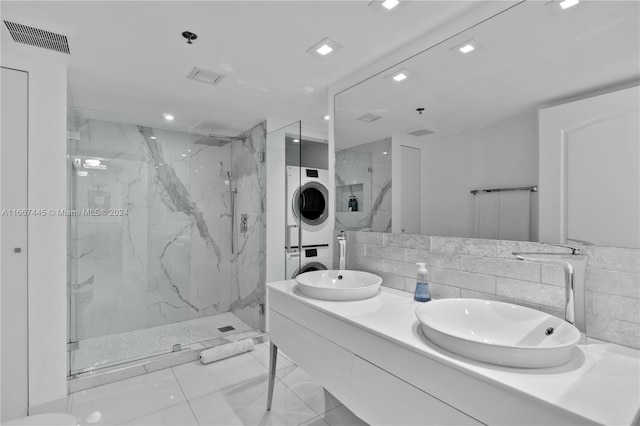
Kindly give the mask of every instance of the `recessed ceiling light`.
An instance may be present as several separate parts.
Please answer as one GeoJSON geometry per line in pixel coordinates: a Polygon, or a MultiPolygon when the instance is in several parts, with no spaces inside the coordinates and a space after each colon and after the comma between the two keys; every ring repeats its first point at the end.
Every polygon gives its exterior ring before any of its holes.
{"type": "Polygon", "coordinates": [[[85,164],[90,167],[96,167],[100,166],[101,162],[99,159],[85,159],[85,164]]]}
{"type": "Polygon", "coordinates": [[[188,155],[186,154],[181,154],[182,157],[186,157],[188,155]]]}
{"type": "Polygon", "coordinates": [[[155,140],[158,138],[155,136],[150,136],[150,139],[155,140]]]}
{"type": "Polygon", "coordinates": [[[564,0],[559,3],[561,8],[563,9],[567,9],[576,5],[581,1],[577,0],[564,0]]]}
{"type": "Polygon", "coordinates": [[[388,153],[389,152],[385,151],[381,153],[384,155],[388,155],[388,153]]]}
{"type": "Polygon", "coordinates": [[[478,50],[482,49],[484,46],[476,40],[471,39],[452,48],[449,50],[455,53],[461,55],[465,55],[478,50]]]}
{"type": "Polygon", "coordinates": [[[463,53],[468,53],[476,49],[470,44],[467,44],[460,48],[459,47],[459,51],[463,53]]]}
{"type": "Polygon", "coordinates": [[[163,118],[167,121],[173,121],[175,117],[172,114],[166,113],[164,115],[163,113],[163,118]]]}
{"type": "Polygon", "coordinates": [[[408,79],[411,75],[411,73],[406,69],[402,69],[400,70],[396,70],[392,73],[384,77],[385,78],[389,78],[393,80],[395,82],[402,82],[408,79]]]}
{"type": "Polygon", "coordinates": [[[343,46],[339,43],[333,40],[328,37],[321,40],[308,49],[307,48],[306,52],[315,57],[320,58],[324,58],[340,50],[343,46]]]}
{"type": "Polygon", "coordinates": [[[325,115],[323,118],[323,119],[328,121],[329,119],[330,121],[330,117],[329,115],[325,115]]]}
{"type": "Polygon", "coordinates": [[[332,52],[333,50],[331,47],[326,44],[324,44],[315,51],[322,55],[324,56],[332,52]]]}
{"type": "Polygon", "coordinates": [[[555,15],[559,14],[568,9],[580,3],[580,0],[552,0],[545,4],[548,10],[551,14],[555,15]]]}
{"type": "Polygon", "coordinates": [[[398,74],[392,77],[395,81],[399,82],[405,80],[407,77],[407,75],[401,72],[401,73],[398,74]]]}
{"type": "Polygon", "coordinates": [[[390,10],[396,7],[399,3],[399,1],[397,0],[384,0],[381,5],[388,10],[390,10]]]}
{"type": "MultiPolygon", "coordinates": [[[[381,13],[387,14],[398,9],[398,6],[402,3],[398,0],[374,0],[369,2],[369,6],[371,6],[373,10],[377,11],[381,13]]],[[[406,4],[407,2],[403,2],[406,4]]]]}
{"type": "Polygon", "coordinates": [[[300,142],[300,140],[298,139],[293,139],[293,142],[296,143],[300,142]]]}

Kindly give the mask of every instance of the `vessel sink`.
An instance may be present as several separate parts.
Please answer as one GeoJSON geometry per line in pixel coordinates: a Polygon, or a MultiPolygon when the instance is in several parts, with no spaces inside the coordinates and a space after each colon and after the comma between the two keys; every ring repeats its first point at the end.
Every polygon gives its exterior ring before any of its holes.
{"type": "Polygon", "coordinates": [[[299,275],[295,278],[298,285],[298,289],[302,294],[316,299],[346,301],[353,300],[360,300],[370,298],[376,295],[382,282],[381,277],[371,273],[359,271],[347,270],[319,270],[307,272],[299,275]]]}
{"type": "Polygon", "coordinates": [[[437,345],[457,354],[480,361],[506,366],[526,368],[540,368],[557,366],[568,362],[572,356],[573,349],[580,339],[580,331],[571,324],[557,317],[530,308],[501,302],[475,299],[443,299],[425,303],[415,310],[424,336],[437,345]]]}

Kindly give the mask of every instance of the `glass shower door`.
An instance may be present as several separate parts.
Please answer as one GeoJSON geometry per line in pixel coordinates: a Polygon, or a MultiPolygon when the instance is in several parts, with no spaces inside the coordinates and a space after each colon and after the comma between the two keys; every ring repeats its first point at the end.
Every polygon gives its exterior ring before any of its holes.
{"type": "Polygon", "coordinates": [[[265,331],[265,177],[266,123],[261,123],[236,136],[228,137],[195,134],[113,121],[113,115],[100,115],[82,110],[72,110],[70,114],[69,165],[69,362],[70,376],[160,354],[221,343],[227,338],[259,338],[265,331]]]}
{"type": "Polygon", "coordinates": [[[156,327],[194,317],[185,309],[181,313],[171,307],[185,304],[191,297],[190,257],[191,219],[174,206],[173,200],[188,188],[190,180],[190,164],[187,152],[190,140],[186,136],[177,138],[162,151],[157,141],[161,136],[153,129],[86,116],[85,111],[71,109],[69,122],[68,161],[69,200],[67,213],[69,230],[68,253],[68,292],[69,314],[68,342],[70,375],[107,367],[131,360],[172,351],[176,342],[174,337],[156,327]],[[170,193],[164,188],[169,186],[175,193],[170,193]]]}

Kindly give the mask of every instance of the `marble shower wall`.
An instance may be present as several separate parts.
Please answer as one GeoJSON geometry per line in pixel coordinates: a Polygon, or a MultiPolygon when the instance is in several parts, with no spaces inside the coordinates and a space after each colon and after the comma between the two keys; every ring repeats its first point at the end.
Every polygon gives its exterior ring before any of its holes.
{"type": "MultiPolygon", "coordinates": [[[[75,198],[70,208],[80,210],[90,208],[123,209],[126,213],[113,216],[70,216],[70,255],[71,338],[82,339],[144,328],[231,311],[251,311],[257,304],[252,296],[260,284],[244,280],[247,270],[260,269],[251,262],[260,260],[261,229],[255,225],[247,234],[238,238],[247,240],[245,251],[239,256],[231,255],[231,222],[230,195],[227,171],[235,171],[238,161],[249,169],[249,156],[243,156],[245,144],[254,149],[254,131],[259,134],[265,127],[260,125],[245,134],[249,136],[220,147],[200,143],[201,137],[185,133],[93,119],[82,118],[81,113],[74,113],[71,130],[79,133],[79,140],[70,140],[70,160],[74,165],[71,192],[75,198]],[[86,168],[86,158],[101,158],[100,168],[86,168]]],[[[245,200],[239,191],[239,203],[252,218],[261,217],[260,184],[256,173],[246,172],[245,200]]],[[[258,168],[254,159],[253,172],[258,168]]]]}
{"type": "Polygon", "coordinates": [[[335,171],[336,175],[336,229],[355,230],[370,230],[376,232],[390,232],[392,203],[391,196],[391,138],[366,144],[361,147],[374,146],[377,148],[372,152],[362,152],[351,149],[338,151],[336,153],[335,171]],[[357,196],[359,210],[356,212],[348,211],[348,202],[351,195],[357,196]]]}
{"type": "Polygon", "coordinates": [[[336,151],[335,166],[336,202],[335,229],[350,230],[371,229],[372,183],[372,157],[371,153],[365,153],[348,150],[336,151]],[[348,211],[348,204],[350,196],[356,196],[358,204],[358,211],[348,211]]]}
{"type": "Polygon", "coordinates": [[[234,141],[231,148],[233,182],[237,190],[236,207],[236,229],[239,229],[242,214],[247,214],[247,233],[237,232],[236,239],[236,252],[234,256],[234,269],[231,279],[231,303],[229,310],[254,329],[266,329],[264,315],[260,315],[260,304],[264,304],[266,299],[265,206],[263,194],[266,194],[266,172],[263,161],[266,144],[266,122],[262,122],[241,135],[241,139],[234,141]]]}
{"type": "Polygon", "coordinates": [[[372,208],[371,212],[372,220],[372,225],[371,227],[373,232],[391,232],[392,226],[392,198],[391,194],[392,178],[392,160],[391,141],[389,138],[388,143],[387,154],[372,153],[372,208]]]}

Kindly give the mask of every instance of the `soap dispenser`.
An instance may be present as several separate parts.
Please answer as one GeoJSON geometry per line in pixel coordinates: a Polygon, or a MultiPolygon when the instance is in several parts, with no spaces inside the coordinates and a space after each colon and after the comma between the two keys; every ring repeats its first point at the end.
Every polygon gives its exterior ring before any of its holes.
{"type": "Polygon", "coordinates": [[[426,302],[431,301],[431,297],[429,285],[429,273],[426,267],[426,263],[417,263],[418,267],[416,287],[414,296],[414,300],[420,302],[426,302]]]}

